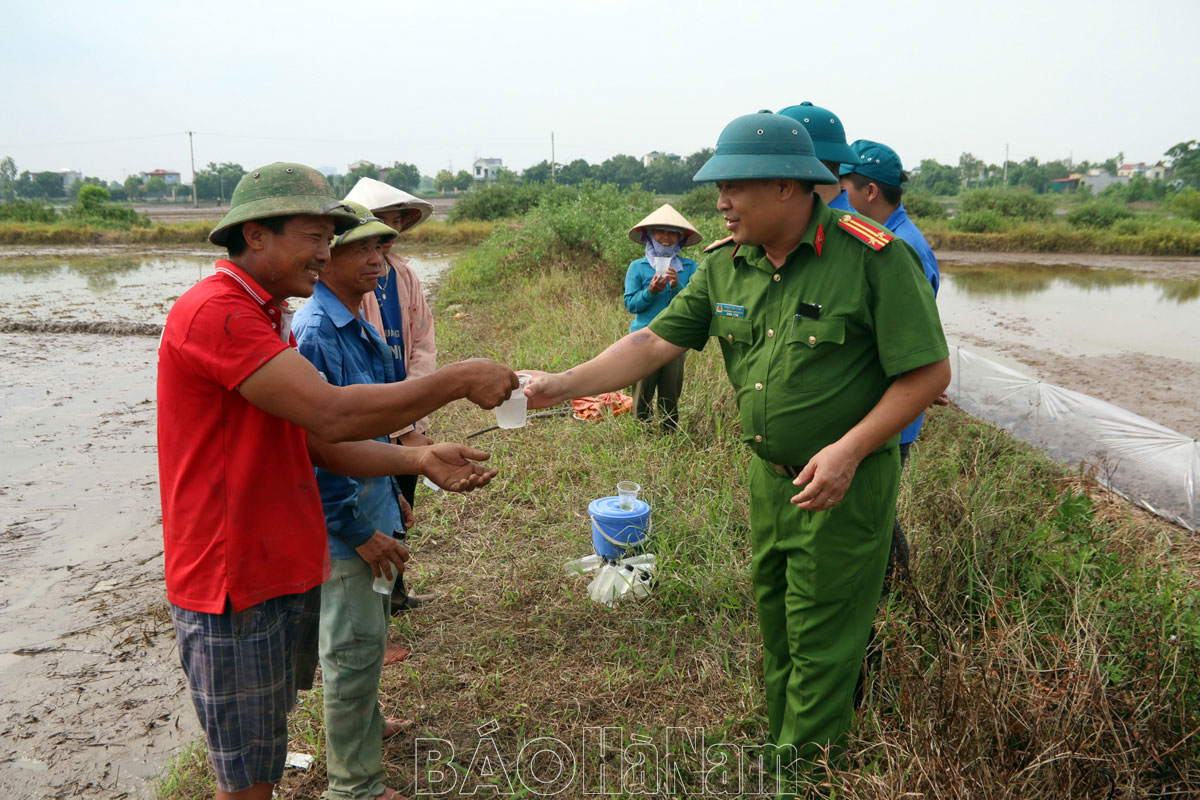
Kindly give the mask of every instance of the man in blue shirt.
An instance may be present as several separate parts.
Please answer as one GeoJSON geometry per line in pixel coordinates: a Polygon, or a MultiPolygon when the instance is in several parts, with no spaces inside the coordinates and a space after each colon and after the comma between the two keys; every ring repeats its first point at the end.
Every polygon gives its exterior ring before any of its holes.
{"type": "MultiPolygon", "coordinates": [[[[384,658],[392,585],[381,591],[372,587],[376,578],[395,580],[409,552],[394,534],[402,533],[406,523],[394,477],[354,478],[316,468],[316,478],[323,504],[331,558],[331,578],[322,586],[319,647],[324,687],[328,789],[325,798],[401,797],[383,784],[382,740],[398,732],[403,721],[385,719],[378,703],[378,686],[384,658]]],[[[348,203],[360,216],[360,225],[335,238],[311,300],[296,313],[293,325],[300,351],[331,385],[392,384],[395,375],[391,350],[373,326],[362,321],[359,306],[363,295],[373,291],[383,270],[382,240],[397,235],[362,206],[348,203]]],[[[446,448],[442,444],[422,449],[435,452],[446,448]]]]}
{"type": "MultiPolygon", "coordinates": [[[[838,175],[840,165],[854,163],[859,159],[847,143],[843,125],[837,115],[825,108],[814,106],[810,100],[805,102],[782,109],[779,113],[799,122],[808,132],[812,140],[816,156],[833,175],[838,175]]],[[[813,188],[831,210],[854,211],[847,197],[846,191],[836,184],[818,184],[813,188]]]]}
{"type": "MultiPolygon", "coordinates": [[[[908,216],[902,203],[903,185],[907,178],[897,154],[888,146],[868,140],[857,140],[850,147],[855,157],[853,163],[843,163],[840,169],[840,181],[843,191],[854,210],[886,227],[908,243],[918,254],[926,276],[936,297],[940,281],[938,262],[922,233],[908,216]]],[[[891,561],[888,574],[890,580],[893,564],[907,571],[909,554],[908,544],[897,518],[894,529],[891,561]]],[[[901,432],[900,444],[901,466],[905,463],[912,443],[918,436],[923,420],[922,414],[901,432]]],[[[936,403],[945,404],[944,393],[936,403]]]]}

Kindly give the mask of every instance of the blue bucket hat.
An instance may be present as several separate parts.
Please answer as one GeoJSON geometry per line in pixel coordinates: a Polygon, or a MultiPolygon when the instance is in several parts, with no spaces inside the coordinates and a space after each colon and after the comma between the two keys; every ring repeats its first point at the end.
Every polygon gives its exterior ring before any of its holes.
{"type": "Polygon", "coordinates": [[[903,170],[900,159],[896,152],[886,145],[868,140],[857,140],[850,145],[856,156],[856,162],[842,165],[839,169],[839,175],[857,173],[887,185],[898,186],[909,178],[903,170]]]}
{"type": "Polygon", "coordinates": [[[718,139],[713,155],[697,172],[693,178],[694,182],[783,178],[823,184],[837,184],[837,179],[816,157],[811,139],[803,126],[792,119],[764,110],[754,114],[740,116],[725,126],[718,139]]]}
{"type": "Polygon", "coordinates": [[[839,118],[832,112],[827,109],[813,105],[810,101],[805,101],[800,104],[784,108],[779,113],[803,124],[812,139],[817,158],[823,161],[843,164],[857,162],[856,155],[847,143],[844,127],[839,118]]]}

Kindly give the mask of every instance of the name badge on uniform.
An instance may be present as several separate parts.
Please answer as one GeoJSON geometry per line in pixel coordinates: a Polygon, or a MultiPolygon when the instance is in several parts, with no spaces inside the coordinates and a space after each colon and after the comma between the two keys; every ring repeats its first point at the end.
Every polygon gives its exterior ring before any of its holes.
{"type": "Polygon", "coordinates": [[[746,311],[744,306],[725,303],[716,303],[716,314],[722,316],[741,318],[745,317],[746,311]]]}

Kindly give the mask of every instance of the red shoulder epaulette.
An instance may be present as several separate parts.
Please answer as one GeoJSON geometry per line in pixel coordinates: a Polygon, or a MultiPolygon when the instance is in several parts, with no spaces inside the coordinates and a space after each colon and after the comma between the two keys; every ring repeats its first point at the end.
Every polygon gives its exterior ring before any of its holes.
{"type": "Polygon", "coordinates": [[[895,238],[894,234],[852,215],[846,214],[841,216],[838,222],[839,227],[877,252],[895,238]]]}
{"type": "Polygon", "coordinates": [[[704,248],[703,252],[706,253],[713,251],[732,242],[734,237],[732,235],[723,239],[719,240],[704,248]]]}

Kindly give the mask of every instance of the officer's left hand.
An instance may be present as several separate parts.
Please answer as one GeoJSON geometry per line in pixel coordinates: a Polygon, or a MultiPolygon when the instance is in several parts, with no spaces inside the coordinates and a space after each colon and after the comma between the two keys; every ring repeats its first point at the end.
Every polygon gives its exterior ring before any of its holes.
{"type": "Polygon", "coordinates": [[[842,501],[855,473],[859,462],[846,447],[836,441],[814,455],[793,481],[795,486],[805,486],[800,493],[791,498],[791,502],[803,509],[811,511],[828,511],[842,501]]]}

